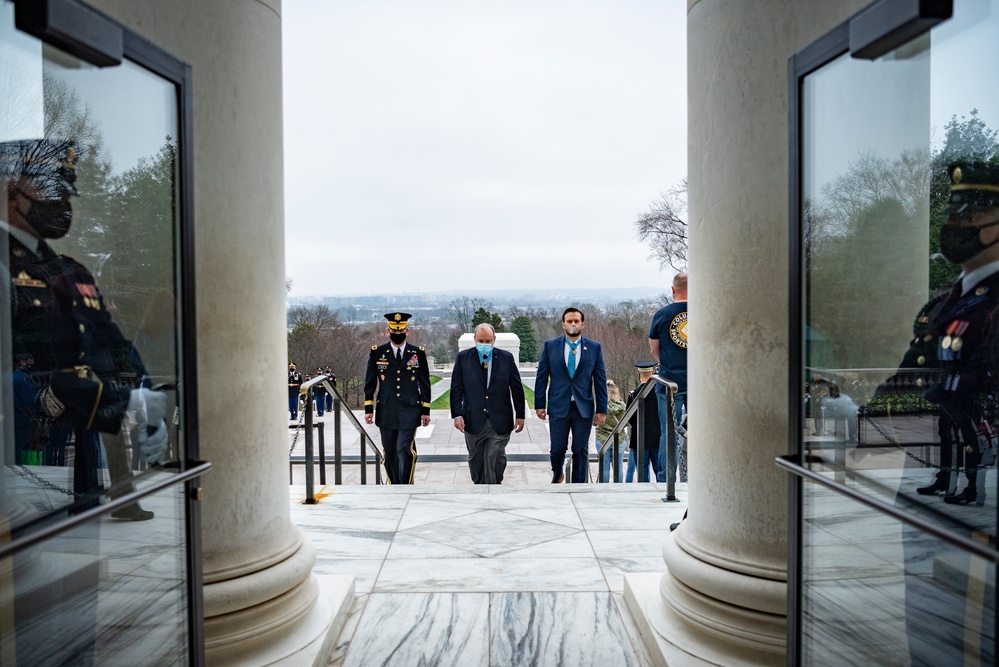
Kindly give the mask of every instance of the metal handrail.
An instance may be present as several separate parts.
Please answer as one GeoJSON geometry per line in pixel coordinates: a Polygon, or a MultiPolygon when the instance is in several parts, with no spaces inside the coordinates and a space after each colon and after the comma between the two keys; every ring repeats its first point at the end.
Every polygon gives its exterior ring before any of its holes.
{"type": "Polygon", "coordinates": [[[792,474],[816,483],[889,516],[896,520],[914,527],[954,546],[994,563],[999,563],[999,552],[996,548],[996,535],[986,534],[987,543],[979,542],[973,538],[954,533],[939,525],[889,503],[829,478],[803,466],[800,455],[787,454],[775,458],[776,464],[792,474]]]}
{"type": "MultiPolygon", "coordinates": [[[[303,383],[300,388],[300,393],[306,396],[305,413],[305,426],[306,504],[315,504],[314,489],[314,457],[312,443],[312,401],[315,386],[320,384],[334,396],[334,484],[342,484],[342,468],[343,462],[342,449],[341,406],[345,403],[338,391],[329,381],[330,376],[324,374],[303,383]]],[[[366,431],[352,411],[347,410],[348,419],[360,435],[361,443],[360,451],[361,483],[367,484],[367,456],[369,447],[375,457],[375,485],[382,484],[381,466],[384,458],[381,451],[368,436],[366,431]]],[[[320,451],[321,483],[325,484],[325,450],[322,430],[320,432],[320,451]]]]}
{"type": "MultiPolygon", "coordinates": [[[[635,438],[636,458],[639,482],[647,482],[644,461],[645,445],[644,440],[645,398],[660,384],[666,387],[669,392],[670,414],[672,414],[674,397],[678,389],[677,384],[654,374],[642,387],[631,404],[625,411],[603,445],[597,452],[598,470],[598,482],[603,482],[603,458],[607,449],[613,446],[613,462],[614,472],[612,476],[615,482],[620,482],[620,447],[619,440],[621,432],[626,428],[634,415],[638,413],[637,437],[635,438]]],[[[672,467],[673,449],[672,445],[676,437],[674,419],[668,419],[667,466],[672,467]]],[[[667,500],[675,502],[675,479],[667,477],[667,500]]]]}
{"type": "MultiPolygon", "coordinates": [[[[157,480],[142,488],[115,498],[105,503],[71,516],[57,523],[14,539],[0,546],[0,560],[53,537],[62,534],[99,516],[109,514],[168,488],[199,477],[208,472],[212,466],[211,462],[193,461],[184,462],[189,467],[165,478],[157,480]]],[[[164,471],[169,468],[164,466],[164,471]]]]}

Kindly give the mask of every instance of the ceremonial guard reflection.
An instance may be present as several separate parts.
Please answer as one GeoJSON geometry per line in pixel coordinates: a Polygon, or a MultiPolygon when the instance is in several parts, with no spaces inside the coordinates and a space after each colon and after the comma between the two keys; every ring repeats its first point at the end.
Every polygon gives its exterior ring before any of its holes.
{"type": "MultiPolygon", "coordinates": [[[[875,398],[898,406],[906,397],[919,396],[937,408],[939,466],[930,483],[914,490],[921,496],[943,496],[943,506],[934,504],[934,515],[949,529],[973,539],[995,539],[995,508],[985,509],[987,472],[994,466],[996,447],[996,395],[999,372],[999,218],[999,167],[982,163],[958,163],[948,167],[952,183],[947,223],[940,230],[941,253],[961,268],[961,275],[953,289],[930,300],[918,313],[913,328],[913,337],[897,373],[880,385],[875,398]],[[973,509],[958,509],[954,506],[969,506],[973,509]],[[947,513],[935,512],[949,506],[947,513]]],[[[906,617],[912,665],[995,664],[995,579],[985,585],[995,567],[983,569],[984,578],[972,576],[967,555],[961,555],[965,592],[953,599],[911,572],[926,556],[926,537],[906,526],[904,544],[906,563],[906,617]],[[928,615],[925,610],[931,606],[938,609],[938,616],[928,615]]],[[[903,489],[902,506],[911,508],[903,489]]],[[[936,560],[949,558],[937,553],[936,560]]],[[[909,460],[915,456],[907,450],[909,460]]]]}
{"type": "MultiPolygon", "coordinates": [[[[74,259],[56,253],[47,242],[65,236],[73,220],[72,197],[78,194],[75,187],[77,156],[73,142],[43,139],[0,142],[0,178],[6,202],[0,209],[6,241],[10,286],[10,334],[13,353],[31,355],[37,372],[49,374],[49,383],[41,395],[39,409],[52,419],[68,417],[75,437],[73,490],[76,501],[71,511],[78,511],[97,504],[103,491],[98,477],[100,433],[120,434],[126,414],[134,424],[139,453],[150,466],[163,463],[167,449],[166,396],[150,389],[147,374],[136,351],[112,320],[90,271],[74,259]]],[[[107,460],[112,483],[111,498],[131,491],[132,487],[123,438],[107,438],[107,460]]],[[[152,519],[153,514],[132,504],[112,514],[117,518],[136,520],[152,519]]]]}
{"type": "Polygon", "coordinates": [[[425,348],[406,343],[411,315],[403,312],[385,313],[388,324],[386,330],[390,340],[384,344],[372,347],[367,364],[364,387],[365,423],[379,426],[387,476],[392,484],[413,484],[417,454],[415,442],[416,428],[430,424],[431,385],[425,348]]]}

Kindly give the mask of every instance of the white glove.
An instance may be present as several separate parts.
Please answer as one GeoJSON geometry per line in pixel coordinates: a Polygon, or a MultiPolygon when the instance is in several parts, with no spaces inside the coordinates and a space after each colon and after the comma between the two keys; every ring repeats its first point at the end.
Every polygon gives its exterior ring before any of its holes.
{"type": "Polygon", "coordinates": [[[144,388],[131,390],[129,402],[126,411],[132,415],[141,432],[148,424],[156,424],[165,419],[166,414],[167,398],[163,392],[157,392],[144,388]]]}
{"type": "Polygon", "coordinates": [[[160,419],[157,427],[143,425],[138,431],[137,436],[140,452],[147,465],[154,466],[165,462],[168,445],[168,436],[166,423],[164,419],[160,419]]]}

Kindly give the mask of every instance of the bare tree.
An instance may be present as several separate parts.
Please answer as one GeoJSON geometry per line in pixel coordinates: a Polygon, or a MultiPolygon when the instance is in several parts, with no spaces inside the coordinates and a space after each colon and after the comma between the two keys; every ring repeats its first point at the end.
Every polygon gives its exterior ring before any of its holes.
{"type": "Polygon", "coordinates": [[[642,241],[648,243],[651,251],[650,258],[657,260],[661,268],[670,267],[677,271],[686,271],[687,263],[688,228],[687,221],[687,180],[685,176],[671,188],[663,192],[651,205],[648,211],[640,215],[634,223],[638,237],[642,241]]]}
{"type": "Polygon", "coordinates": [[[299,325],[309,324],[321,331],[330,331],[340,325],[341,321],[337,312],[322,304],[308,306],[297,306],[290,309],[287,316],[289,329],[295,330],[299,325]]]}
{"type": "Polygon", "coordinates": [[[491,311],[492,303],[478,297],[473,297],[461,296],[451,301],[447,307],[447,315],[454,324],[459,327],[462,332],[467,333],[472,332],[472,321],[475,311],[482,307],[491,311]]]}

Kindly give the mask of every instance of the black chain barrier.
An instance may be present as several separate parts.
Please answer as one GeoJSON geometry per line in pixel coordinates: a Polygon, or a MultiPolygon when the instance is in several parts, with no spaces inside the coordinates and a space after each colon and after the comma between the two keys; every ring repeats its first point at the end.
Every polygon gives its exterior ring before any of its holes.
{"type": "Polygon", "coordinates": [[[298,438],[300,434],[302,425],[302,421],[304,417],[304,410],[301,410],[299,413],[298,423],[297,423],[291,446],[289,450],[289,457],[291,456],[296,445],[298,438]]]}
{"type": "Polygon", "coordinates": [[[88,497],[88,494],[78,493],[59,486],[43,478],[23,465],[16,465],[14,466],[8,466],[14,473],[41,488],[79,499],[88,497]]]}
{"type": "MultiPolygon", "coordinates": [[[[869,416],[865,414],[864,418],[887,442],[891,444],[909,458],[928,468],[957,473],[968,470],[970,468],[964,467],[943,467],[926,460],[914,454],[906,449],[886,432],[869,416]]],[[[994,457],[990,464],[982,464],[970,469],[975,471],[980,470],[988,470],[996,467],[996,462],[994,457]]],[[[987,455],[983,451],[983,456],[987,455]]]]}

